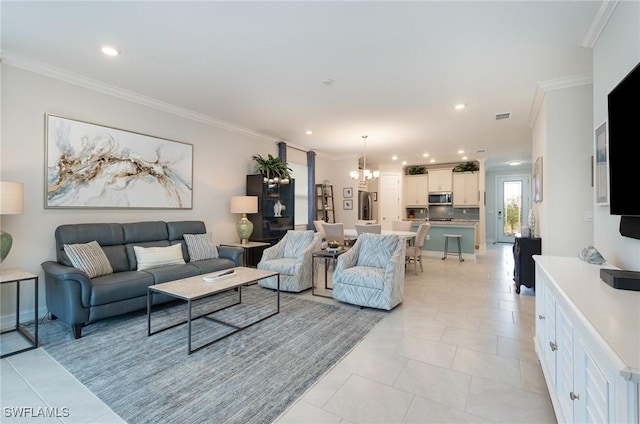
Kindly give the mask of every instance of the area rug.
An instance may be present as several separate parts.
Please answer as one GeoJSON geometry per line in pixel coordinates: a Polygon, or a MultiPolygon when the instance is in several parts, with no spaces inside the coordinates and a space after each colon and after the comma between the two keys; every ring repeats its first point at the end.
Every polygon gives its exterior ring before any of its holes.
{"type": "MultiPolygon", "coordinates": [[[[362,339],[383,316],[372,311],[343,305],[326,304],[304,299],[297,295],[282,293],[280,313],[187,356],[186,326],[182,325],[148,337],[146,310],[91,324],[83,329],[83,338],[74,340],[69,327],[57,320],[45,322],[40,328],[42,344],[45,350],[116,413],[129,423],[271,423],[362,339]]],[[[242,292],[243,304],[218,312],[214,316],[239,325],[275,309],[275,293],[257,286],[245,287],[242,292]]],[[[154,308],[151,327],[154,331],[185,319],[185,305],[173,303],[154,308]]],[[[205,319],[194,321],[192,341],[194,348],[229,331],[228,327],[205,319]]],[[[231,292],[197,305],[198,311],[209,311],[232,301],[238,293],[231,292]]]]}

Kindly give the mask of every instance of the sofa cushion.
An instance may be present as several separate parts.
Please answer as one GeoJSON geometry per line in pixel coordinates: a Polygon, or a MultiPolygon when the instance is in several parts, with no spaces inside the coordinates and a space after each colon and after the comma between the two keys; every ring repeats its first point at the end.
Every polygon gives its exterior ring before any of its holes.
{"type": "Polygon", "coordinates": [[[295,268],[296,262],[296,258],[277,258],[272,260],[266,261],[261,261],[258,265],[259,269],[274,271],[278,272],[284,275],[293,275],[295,268]]]}
{"type": "Polygon", "coordinates": [[[236,262],[230,259],[221,257],[219,258],[211,259],[196,261],[189,262],[189,264],[195,266],[200,270],[200,274],[204,274],[226,269],[232,268],[237,266],[236,262]]]}
{"type": "Polygon", "coordinates": [[[144,242],[148,242],[160,240],[168,240],[167,224],[162,221],[151,221],[149,222],[126,223],[122,225],[124,236],[124,244],[133,243],[138,244],[144,242]]]}
{"type": "Polygon", "coordinates": [[[199,268],[191,264],[184,264],[180,265],[172,265],[154,268],[146,269],[145,271],[153,276],[155,284],[158,284],[166,282],[190,277],[200,275],[200,271],[199,268]]]}
{"type": "Polygon", "coordinates": [[[175,244],[175,245],[164,247],[147,247],[135,246],[133,247],[136,258],[138,271],[164,266],[171,265],[186,264],[182,255],[182,249],[180,244],[175,244]]]}
{"type": "Polygon", "coordinates": [[[64,250],[74,267],[82,270],[91,278],[108,274],[112,274],[113,270],[106,255],[96,240],[83,244],[64,244],[64,250]]]}
{"type": "Polygon", "coordinates": [[[213,241],[211,233],[207,233],[205,234],[184,234],[184,239],[187,245],[190,261],[196,261],[217,258],[219,255],[216,246],[213,241]]]}
{"type": "MultiPolygon", "coordinates": [[[[103,249],[111,246],[115,246],[124,244],[124,235],[122,225],[114,223],[102,223],[92,224],[67,224],[58,226],[55,231],[56,251],[57,261],[66,266],[73,266],[64,250],[64,244],[74,244],[85,243],[96,240],[103,249]]],[[[114,265],[108,249],[105,251],[111,262],[112,266],[114,265]]]]}
{"type": "Polygon", "coordinates": [[[125,271],[92,279],[92,288],[90,298],[90,306],[103,305],[143,296],[147,296],[147,287],[154,284],[154,280],[152,275],[143,271],[125,271]]]}

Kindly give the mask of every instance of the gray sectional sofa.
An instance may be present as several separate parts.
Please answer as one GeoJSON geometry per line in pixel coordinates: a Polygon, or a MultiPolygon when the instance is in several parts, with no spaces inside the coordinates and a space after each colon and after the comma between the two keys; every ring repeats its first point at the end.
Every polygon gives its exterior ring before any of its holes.
{"type": "MultiPolygon", "coordinates": [[[[183,234],[206,234],[206,227],[202,221],[178,221],[174,222],[152,221],[132,223],[105,223],[60,225],[55,232],[57,261],[48,261],[41,263],[45,274],[46,302],[53,319],[57,318],[72,326],[74,337],[80,339],[82,327],[92,322],[137,310],[146,308],[148,286],[174,280],[207,273],[242,265],[243,248],[217,246],[219,258],[191,261],[183,234]],[[111,274],[90,278],[84,271],[74,268],[64,249],[64,244],[75,244],[88,243],[95,240],[100,245],[113,269],[111,274]],[[134,246],[149,247],[165,247],[181,243],[184,264],[169,265],[138,271],[134,246]]],[[[166,302],[171,298],[154,295],[154,303],[166,302]]]]}

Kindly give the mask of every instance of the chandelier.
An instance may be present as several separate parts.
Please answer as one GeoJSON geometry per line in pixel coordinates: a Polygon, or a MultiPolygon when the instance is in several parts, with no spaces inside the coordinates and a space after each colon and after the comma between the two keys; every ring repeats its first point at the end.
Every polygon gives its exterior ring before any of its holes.
{"type": "Polygon", "coordinates": [[[366,168],[366,140],[368,137],[366,134],[361,137],[363,138],[364,148],[363,165],[362,170],[352,171],[350,173],[351,178],[357,181],[365,182],[365,181],[373,179],[377,179],[381,173],[378,171],[372,171],[366,168]]]}

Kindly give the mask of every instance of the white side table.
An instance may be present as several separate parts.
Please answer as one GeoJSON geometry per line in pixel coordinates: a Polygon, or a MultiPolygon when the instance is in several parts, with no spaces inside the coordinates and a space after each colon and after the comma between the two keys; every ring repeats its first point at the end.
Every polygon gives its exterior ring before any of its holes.
{"type": "Polygon", "coordinates": [[[38,276],[19,268],[12,268],[4,269],[0,268],[0,284],[16,283],[16,318],[15,327],[1,332],[0,334],[4,334],[12,332],[17,332],[30,342],[31,346],[8,353],[0,355],[1,358],[17,354],[25,351],[37,348],[38,344],[38,276]],[[34,333],[33,337],[20,323],[20,282],[30,280],[34,280],[34,333]]]}

